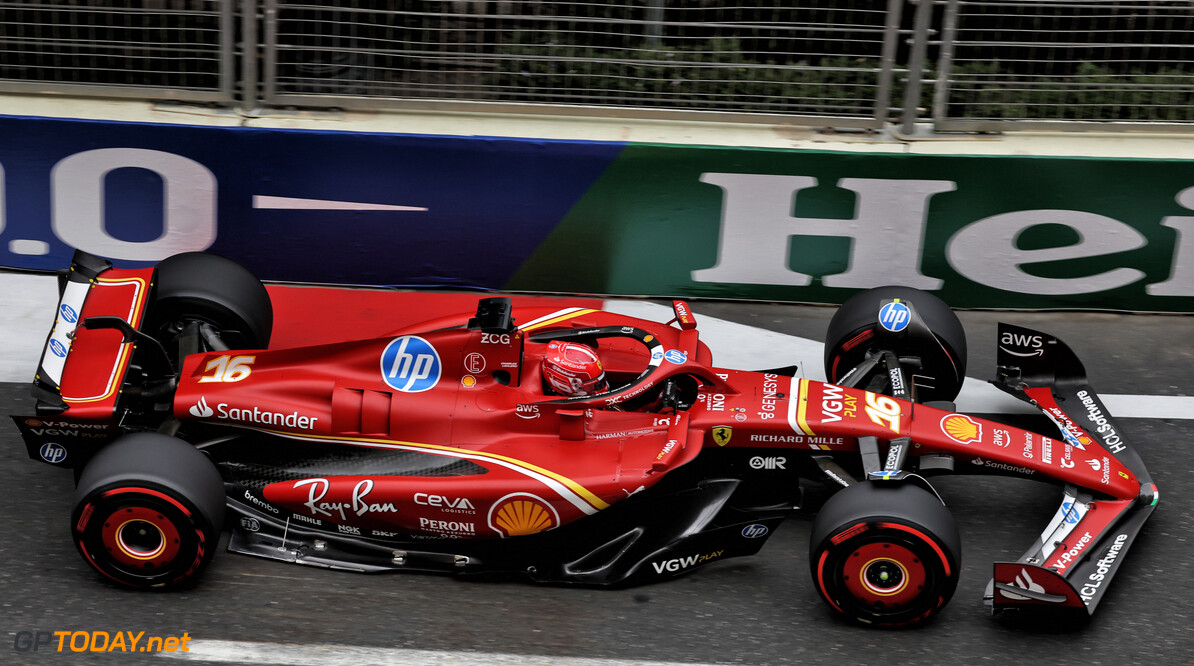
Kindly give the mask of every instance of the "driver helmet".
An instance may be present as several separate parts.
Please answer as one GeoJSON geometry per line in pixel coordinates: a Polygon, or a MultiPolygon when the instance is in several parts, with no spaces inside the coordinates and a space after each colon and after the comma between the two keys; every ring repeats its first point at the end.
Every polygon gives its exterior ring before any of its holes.
{"type": "Polygon", "coordinates": [[[544,380],[549,388],[560,395],[572,397],[588,396],[605,391],[608,387],[600,360],[592,348],[583,344],[560,341],[550,341],[547,347],[547,351],[542,364],[542,372],[544,380]]]}

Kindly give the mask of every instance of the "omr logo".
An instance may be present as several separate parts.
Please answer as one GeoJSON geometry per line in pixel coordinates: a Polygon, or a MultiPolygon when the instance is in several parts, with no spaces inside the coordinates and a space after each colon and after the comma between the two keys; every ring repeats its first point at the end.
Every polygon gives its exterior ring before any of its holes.
{"type": "Polygon", "coordinates": [[[383,352],[380,365],[383,378],[387,384],[398,391],[407,392],[421,392],[433,388],[438,382],[441,376],[441,361],[434,347],[425,340],[417,336],[402,336],[391,341],[383,352]]]}
{"type": "Polygon", "coordinates": [[[897,302],[893,302],[883,306],[880,310],[878,319],[881,326],[885,329],[892,332],[900,332],[910,323],[911,315],[910,309],[904,304],[897,302]]]}

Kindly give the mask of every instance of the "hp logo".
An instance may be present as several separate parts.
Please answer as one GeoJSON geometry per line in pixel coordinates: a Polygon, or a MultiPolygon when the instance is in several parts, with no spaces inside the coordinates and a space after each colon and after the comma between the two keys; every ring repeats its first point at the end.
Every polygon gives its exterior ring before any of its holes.
{"type": "Polygon", "coordinates": [[[416,336],[402,336],[390,342],[384,351],[381,360],[381,371],[384,379],[389,386],[401,392],[421,392],[433,388],[439,381],[441,374],[441,361],[434,347],[424,339],[416,336]]]}
{"type": "Polygon", "coordinates": [[[49,346],[52,353],[56,356],[62,358],[66,357],[67,353],[67,347],[60,341],[56,339],[52,339],[49,346]]]}
{"type": "Polygon", "coordinates": [[[752,524],[742,528],[741,535],[746,538],[751,539],[763,537],[769,533],[769,528],[761,524],[752,524]]]}
{"type": "Polygon", "coordinates": [[[77,320],[77,315],[74,309],[68,305],[64,304],[60,306],[60,314],[63,320],[68,323],[75,323],[77,320]]]}
{"type": "Polygon", "coordinates": [[[54,464],[62,462],[67,456],[67,450],[61,445],[54,443],[45,443],[39,449],[39,454],[46,462],[54,464]]]}
{"type": "Polygon", "coordinates": [[[896,302],[884,305],[879,312],[879,323],[885,329],[892,332],[899,332],[906,328],[910,322],[911,316],[911,311],[906,305],[896,302]]]}

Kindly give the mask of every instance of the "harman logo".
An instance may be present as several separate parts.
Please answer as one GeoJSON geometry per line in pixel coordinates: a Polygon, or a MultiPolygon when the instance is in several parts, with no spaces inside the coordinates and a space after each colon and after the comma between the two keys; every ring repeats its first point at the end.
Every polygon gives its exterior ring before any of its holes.
{"type": "Polygon", "coordinates": [[[61,462],[67,458],[67,450],[61,445],[54,443],[45,443],[39,449],[39,454],[45,462],[56,464],[61,462]]]}
{"type": "Polygon", "coordinates": [[[188,410],[190,414],[198,418],[207,418],[213,416],[215,411],[211,409],[207,402],[205,397],[201,397],[197,403],[188,410]]]}
{"type": "Polygon", "coordinates": [[[437,352],[433,346],[425,340],[417,336],[403,336],[395,339],[389,343],[383,352],[380,363],[381,373],[386,383],[398,391],[411,393],[427,391],[437,385],[441,375],[441,362],[437,352]]]}

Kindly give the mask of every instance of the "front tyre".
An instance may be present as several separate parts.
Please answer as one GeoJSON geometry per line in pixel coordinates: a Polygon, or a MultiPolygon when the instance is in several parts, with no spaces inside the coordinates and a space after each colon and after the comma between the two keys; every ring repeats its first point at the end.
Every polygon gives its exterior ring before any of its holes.
{"type": "Polygon", "coordinates": [[[218,471],[206,456],[181,440],[154,433],[139,433],[122,437],[100,451],[85,467],[79,480],[71,522],[73,539],[84,560],[101,574],[118,583],[135,588],[175,587],[194,582],[212,558],[222,529],[225,504],[223,484],[218,471]]]}
{"type": "Polygon", "coordinates": [[[810,547],[810,563],[814,584],[825,601],[838,613],[856,622],[877,627],[902,627],[922,622],[941,610],[953,595],[958,582],[961,548],[957,526],[950,513],[934,494],[910,484],[890,485],[865,481],[840,491],[828,500],[814,522],[810,547]]]}

